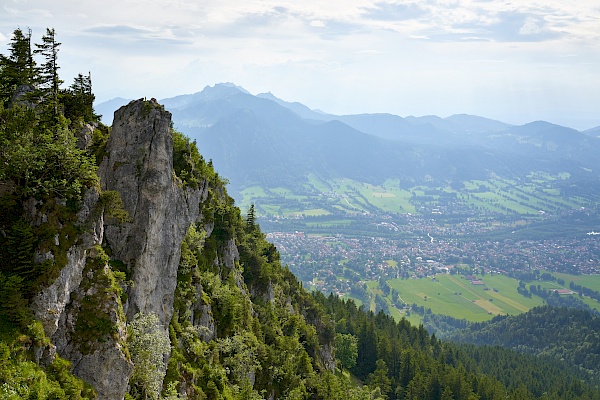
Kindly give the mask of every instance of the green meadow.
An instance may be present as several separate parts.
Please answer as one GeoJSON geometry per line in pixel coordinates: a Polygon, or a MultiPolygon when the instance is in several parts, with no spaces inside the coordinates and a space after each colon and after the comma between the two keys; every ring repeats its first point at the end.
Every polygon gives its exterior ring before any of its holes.
{"type": "Polygon", "coordinates": [[[564,209],[573,209],[590,205],[583,199],[562,194],[557,184],[569,177],[563,174],[532,173],[524,179],[516,180],[495,177],[488,180],[476,180],[460,182],[459,186],[449,185],[436,186],[432,183],[408,186],[397,179],[389,179],[380,184],[365,183],[349,179],[325,179],[311,174],[304,183],[291,188],[251,186],[241,191],[240,208],[244,210],[254,203],[259,215],[284,217],[311,216],[324,216],[337,214],[376,213],[395,213],[399,214],[416,213],[420,210],[451,203],[471,210],[478,215],[482,210],[499,214],[518,216],[537,216],[541,212],[557,212],[564,209]]]}
{"type": "MultiPolygon", "coordinates": [[[[485,285],[473,284],[462,276],[445,274],[439,274],[434,277],[415,279],[392,279],[387,281],[390,287],[398,291],[401,301],[408,305],[422,306],[426,309],[430,308],[432,313],[445,315],[474,322],[479,322],[491,319],[496,315],[514,315],[523,313],[534,307],[544,304],[544,300],[539,296],[526,297],[518,293],[517,289],[519,284],[518,280],[502,275],[476,275],[485,285]]],[[[550,281],[538,281],[526,282],[527,287],[532,284],[548,289],[568,289],[569,282],[573,281],[586,287],[593,288],[600,287],[600,276],[582,276],[552,273],[558,278],[564,279],[565,285],[550,281]]],[[[600,311],[600,302],[587,298],[581,300],[600,311]]],[[[368,285],[372,293],[383,294],[377,287],[377,282],[369,282],[368,285]]],[[[390,314],[398,319],[405,315],[403,311],[397,310],[393,311],[394,307],[390,307],[390,314]]],[[[409,319],[422,319],[412,312],[409,319]]],[[[391,299],[388,295],[388,304],[392,304],[391,299]]],[[[372,301],[371,310],[375,306],[372,301]]]]}

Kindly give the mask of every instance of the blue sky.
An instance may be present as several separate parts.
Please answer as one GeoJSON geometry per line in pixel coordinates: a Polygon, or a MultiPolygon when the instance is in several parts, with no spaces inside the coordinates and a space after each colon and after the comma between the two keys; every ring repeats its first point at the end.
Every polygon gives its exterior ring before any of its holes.
{"type": "Polygon", "coordinates": [[[255,94],[269,91],[286,101],[299,101],[310,107],[337,114],[388,112],[402,116],[435,114],[444,117],[457,113],[470,113],[513,123],[545,120],[583,130],[600,125],[600,1],[520,0],[507,1],[479,0],[372,1],[362,0],[295,1],[201,0],[106,0],[100,1],[0,0],[0,49],[4,54],[13,29],[31,27],[35,43],[39,42],[47,27],[54,27],[62,44],[59,56],[61,76],[68,84],[78,72],[91,72],[97,99],[154,97],[161,98],[200,91],[203,87],[220,82],[232,82],[255,94]]]}

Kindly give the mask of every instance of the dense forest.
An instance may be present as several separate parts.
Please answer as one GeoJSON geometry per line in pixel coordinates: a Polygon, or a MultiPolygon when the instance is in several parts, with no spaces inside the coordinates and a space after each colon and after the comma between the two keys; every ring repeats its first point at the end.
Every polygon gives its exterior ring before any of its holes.
{"type": "MultiPolygon", "coordinates": [[[[396,321],[382,313],[374,314],[334,296],[307,292],[289,269],[281,264],[276,247],[267,241],[256,222],[253,206],[244,216],[225,189],[226,182],[200,154],[196,143],[171,129],[173,149],[173,179],[183,187],[207,186],[207,195],[200,205],[203,221],[190,225],[181,246],[173,315],[166,333],[158,329],[156,316],[138,314],[127,321],[127,339],[120,343],[133,368],[125,398],[132,399],[414,399],[600,399],[600,392],[551,361],[496,347],[477,347],[440,341],[421,326],[413,327],[406,320],[396,321]],[[225,248],[236,254],[228,268],[214,261],[223,256],[225,248]]],[[[97,167],[103,158],[111,132],[94,114],[91,75],[78,75],[67,89],[62,88],[57,59],[60,46],[53,29],[47,30],[40,43],[32,47],[31,33],[16,29],[6,55],[0,56],[0,250],[0,397],[8,399],[97,398],[96,388],[72,374],[73,364],[56,354],[48,356],[40,351],[53,346],[31,311],[32,297],[55,280],[67,261],[67,252],[87,226],[76,223],[87,189],[100,191],[98,205],[89,215],[103,214],[115,224],[128,220],[118,193],[101,190],[97,167]],[[31,204],[44,209],[44,220],[31,219],[31,204]]],[[[117,302],[121,315],[131,283],[131,272],[104,244],[95,248],[93,261],[86,265],[86,276],[99,276],[103,290],[82,299],[74,334],[81,352],[94,352],[95,343],[117,336],[115,322],[104,316],[102,300],[117,302]]]]}
{"type": "Polygon", "coordinates": [[[473,344],[507,347],[524,353],[548,357],[552,357],[576,366],[589,375],[588,379],[596,384],[600,383],[600,317],[585,310],[580,310],[563,307],[546,306],[534,308],[528,312],[517,316],[498,316],[488,322],[471,324],[468,328],[461,330],[450,336],[450,339],[473,344]]]}

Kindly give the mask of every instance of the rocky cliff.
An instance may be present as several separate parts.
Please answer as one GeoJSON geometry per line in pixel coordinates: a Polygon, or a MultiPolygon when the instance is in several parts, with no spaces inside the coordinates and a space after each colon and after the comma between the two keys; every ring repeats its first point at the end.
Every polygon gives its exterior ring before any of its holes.
{"type": "MultiPolygon", "coordinates": [[[[119,399],[124,397],[133,368],[123,348],[126,337],[125,322],[139,312],[158,315],[165,332],[173,313],[173,298],[176,284],[181,242],[190,224],[200,219],[199,205],[206,194],[207,187],[205,183],[195,190],[179,185],[173,171],[173,144],[170,126],[170,114],[154,101],[138,100],[115,112],[114,128],[106,147],[106,154],[100,166],[101,185],[103,190],[113,190],[118,192],[129,215],[127,222],[108,219],[104,220],[97,190],[87,190],[77,223],[83,232],[75,244],[68,249],[66,264],[55,281],[36,296],[33,301],[34,314],[43,324],[46,335],[52,340],[52,346],[42,351],[50,361],[54,352],[73,362],[73,372],[95,387],[100,399],[119,399]],[[114,289],[114,277],[101,253],[104,248],[110,251],[112,259],[124,263],[131,278],[129,284],[114,289]],[[100,321],[90,320],[90,312],[109,325],[109,335],[104,335],[96,329],[100,321]],[[128,291],[120,296],[120,290],[128,291]]],[[[29,207],[32,221],[48,219],[40,209],[41,204],[34,203],[29,207]]],[[[38,258],[54,256],[39,254],[38,258]]]]}
{"type": "Polygon", "coordinates": [[[112,133],[107,145],[107,154],[100,166],[101,185],[104,190],[114,190],[120,193],[124,209],[129,213],[129,222],[106,225],[105,237],[114,257],[123,262],[132,275],[133,284],[128,291],[128,301],[124,306],[129,320],[138,312],[157,314],[166,330],[173,312],[173,298],[175,289],[181,242],[190,224],[200,219],[199,204],[207,195],[205,182],[197,189],[185,188],[175,180],[173,169],[173,142],[170,129],[171,114],[153,100],[149,101],[135,101],[115,112],[112,133]]]}
{"type": "MultiPolygon", "coordinates": [[[[72,362],[72,372],[93,386],[101,399],[121,399],[128,393],[143,397],[147,395],[148,385],[136,377],[134,361],[128,350],[128,325],[137,314],[158,316],[159,326],[155,328],[170,336],[171,345],[162,356],[168,361],[173,350],[177,353],[176,361],[166,364],[154,378],[159,389],[170,383],[188,398],[202,398],[213,391],[224,393],[245,389],[257,394],[262,391],[272,398],[281,396],[297,383],[312,379],[315,370],[334,370],[331,344],[332,325],[320,317],[312,300],[293,276],[282,269],[276,249],[266,241],[256,224],[245,222],[225,190],[224,183],[199,154],[194,143],[172,131],[170,113],[153,99],[134,101],[116,111],[113,126],[99,166],[100,188],[87,190],[75,224],[78,237],[57,233],[55,247],[67,243],[63,266],[55,280],[34,297],[33,306],[35,317],[40,320],[52,344],[36,350],[38,362],[49,365],[55,353],[72,362]],[[127,219],[109,217],[107,194],[119,194],[127,219]],[[294,378],[285,384],[278,381],[289,368],[285,375],[294,378]]],[[[29,221],[47,220],[42,203],[33,201],[28,207],[29,221]]],[[[55,258],[55,253],[42,251],[36,256],[39,261],[55,258]]],[[[85,147],[90,139],[79,143],[85,147]]]]}
{"type": "MultiPolygon", "coordinates": [[[[67,251],[66,264],[60,271],[58,278],[34,297],[32,304],[34,316],[42,322],[46,334],[51,340],[51,346],[40,350],[42,357],[41,362],[47,365],[51,363],[55,352],[72,362],[74,374],[82,378],[96,389],[100,399],[121,399],[127,390],[128,379],[132,372],[133,365],[126,355],[124,348],[126,337],[126,323],[118,290],[111,290],[113,275],[107,264],[107,259],[100,256],[104,229],[97,190],[91,189],[86,192],[83,205],[77,216],[77,224],[83,232],[67,251]]],[[[30,208],[32,220],[47,220],[40,203],[30,208]]],[[[53,253],[39,254],[38,258],[54,258],[53,253]]],[[[57,235],[57,246],[61,235],[57,235]]]]}

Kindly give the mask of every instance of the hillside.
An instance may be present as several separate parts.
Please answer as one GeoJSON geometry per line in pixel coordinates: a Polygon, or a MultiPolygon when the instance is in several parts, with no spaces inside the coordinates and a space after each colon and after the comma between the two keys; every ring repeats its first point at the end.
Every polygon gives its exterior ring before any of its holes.
{"type": "Polygon", "coordinates": [[[534,355],[551,357],[565,361],[582,369],[596,383],[600,381],[600,318],[587,311],[545,306],[534,308],[528,312],[517,316],[499,316],[488,322],[471,324],[467,329],[457,332],[450,337],[451,340],[480,345],[499,346],[534,355]]]}
{"type": "MultiPolygon", "coordinates": [[[[24,61],[29,71],[36,71],[27,37],[14,32],[12,52],[0,59],[0,77],[5,85],[0,96],[0,205],[0,232],[5,241],[0,254],[0,397],[10,399],[184,399],[530,399],[545,398],[600,399],[600,392],[553,363],[499,349],[456,346],[431,337],[425,329],[356,307],[355,302],[308,292],[281,262],[277,249],[264,238],[252,207],[244,216],[227,192],[225,180],[199,152],[196,143],[172,128],[171,113],[154,99],[133,101],[115,111],[112,128],[99,123],[92,106],[91,77],[77,77],[86,84],[59,91],[57,85],[34,86],[42,78],[36,74],[21,76],[17,61],[24,61]],[[36,96],[14,96],[18,89],[36,96]],[[19,77],[10,86],[6,77],[19,77]]],[[[59,51],[53,30],[48,30],[43,41],[53,44],[53,56],[59,51]]],[[[58,79],[57,65],[50,76],[58,79]]]]}

